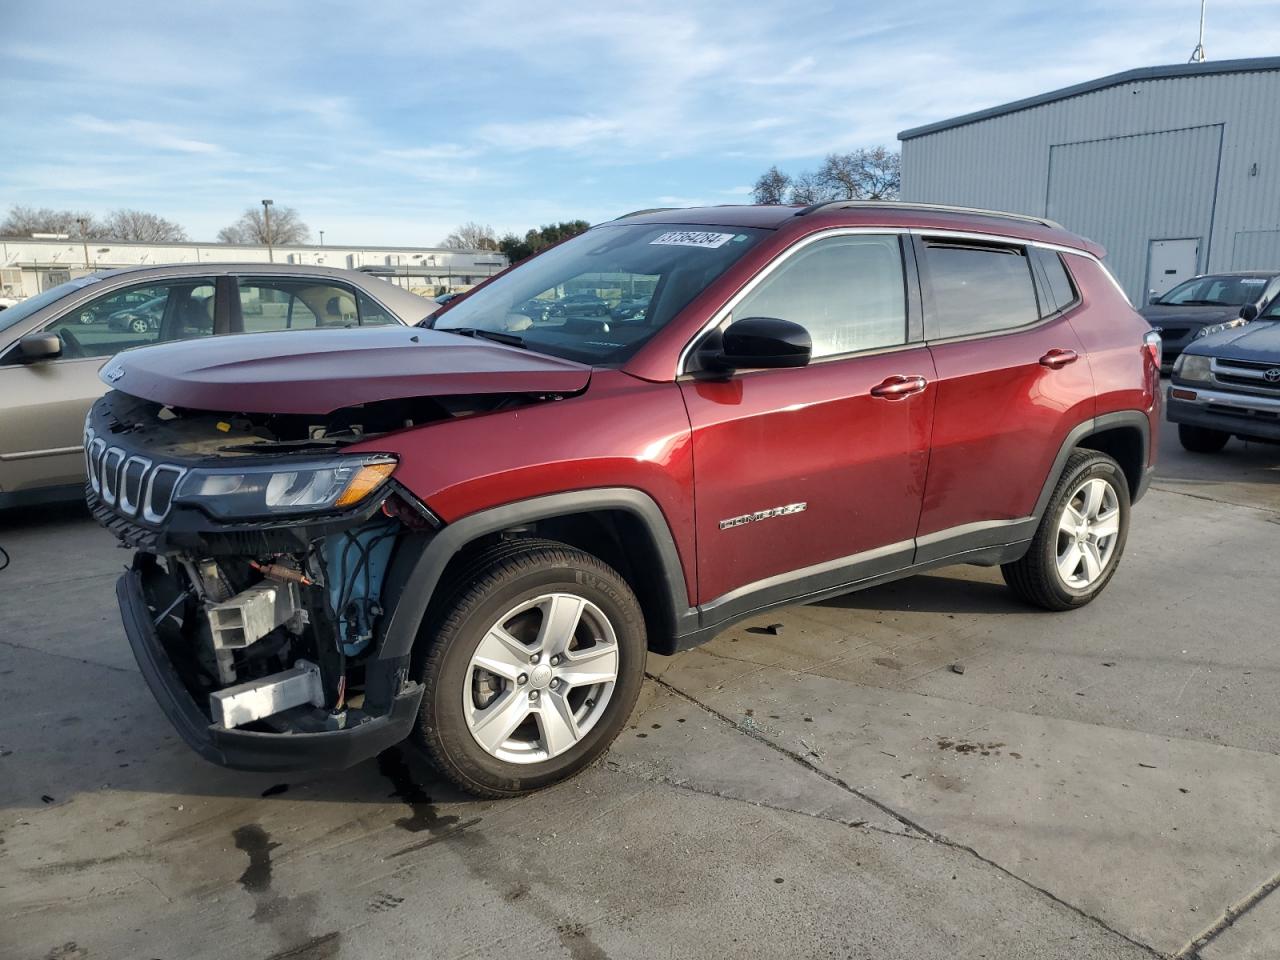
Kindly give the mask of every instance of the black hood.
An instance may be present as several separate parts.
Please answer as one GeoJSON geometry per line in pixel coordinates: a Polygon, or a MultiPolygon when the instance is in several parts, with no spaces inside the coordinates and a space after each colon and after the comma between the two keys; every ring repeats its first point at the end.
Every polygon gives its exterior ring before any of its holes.
{"type": "Polygon", "coordinates": [[[1275,364],[1280,368],[1280,318],[1255,321],[1196,340],[1183,352],[1191,354],[1275,364]]]}
{"type": "Polygon", "coordinates": [[[1207,306],[1151,304],[1139,310],[1141,314],[1152,326],[1195,325],[1201,326],[1233,319],[1240,315],[1241,306],[1207,306]]]}

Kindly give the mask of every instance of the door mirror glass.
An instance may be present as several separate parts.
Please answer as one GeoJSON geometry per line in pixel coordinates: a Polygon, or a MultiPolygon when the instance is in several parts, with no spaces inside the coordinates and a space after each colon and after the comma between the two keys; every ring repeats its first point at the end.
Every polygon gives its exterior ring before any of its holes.
{"type": "Polygon", "coordinates": [[[20,339],[19,346],[21,357],[27,361],[32,361],[57,358],[63,354],[63,343],[61,338],[57,333],[41,331],[27,334],[20,339]]]}
{"type": "Polygon", "coordinates": [[[813,344],[809,332],[801,325],[781,319],[768,317],[752,317],[732,322],[723,332],[720,351],[712,359],[712,366],[722,370],[801,367],[808,364],[812,354],[813,344]]]}
{"type": "Polygon", "coordinates": [[[1253,321],[1258,315],[1258,307],[1254,304],[1250,303],[1242,306],[1239,314],[1240,318],[1246,321],[1253,321]]]}
{"type": "Polygon", "coordinates": [[[1152,305],[1157,305],[1161,303],[1161,297],[1153,290],[1149,290],[1148,303],[1152,305]]]}

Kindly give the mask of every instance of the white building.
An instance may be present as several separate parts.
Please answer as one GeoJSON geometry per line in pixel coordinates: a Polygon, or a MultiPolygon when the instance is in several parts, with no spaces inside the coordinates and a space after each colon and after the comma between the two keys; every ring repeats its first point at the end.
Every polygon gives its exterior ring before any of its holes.
{"type": "Polygon", "coordinates": [[[1199,272],[1280,267],[1280,57],[1172,65],[1134,70],[902,132],[902,199],[991,208],[1048,217],[1106,246],[1111,268],[1137,305],[1199,272]]]}
{"type": "Polygon", "coordinates": [[[86,273],[131,266],[202,262],[272,262],[317,265],[371,271],[396,284],[426,294],[467,289],[508,266],[506,257],[498,252],[442,248],[311,245],[275,246],[270,252],[266,246],[210,243],[143,243],[63,239],[0,238],[0,297],[24,298],[86,273]]]}

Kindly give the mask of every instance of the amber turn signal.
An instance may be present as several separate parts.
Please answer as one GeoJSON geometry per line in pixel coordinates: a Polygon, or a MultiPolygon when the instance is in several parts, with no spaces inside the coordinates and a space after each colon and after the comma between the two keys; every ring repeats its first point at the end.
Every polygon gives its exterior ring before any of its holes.
{"type": "Polygon", "coordinates": [[[334,503],[335,508],[343,509],[359,503],[389,478],[397,465],[393,462],[381,462],[364,465],[352,478],[334,503]]]}

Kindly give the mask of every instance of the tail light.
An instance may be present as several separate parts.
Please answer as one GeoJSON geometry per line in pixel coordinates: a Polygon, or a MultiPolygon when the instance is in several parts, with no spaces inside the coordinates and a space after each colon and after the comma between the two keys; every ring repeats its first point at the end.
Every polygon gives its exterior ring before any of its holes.
{"type": "Polygon", "coordinates": [[[1143,346],[1153,365],[1156,370],[1160,370],[1162,365],[1162,339],[1159,333],[1151,329],[1144,335],[1143,342],[1143,346]]]}

